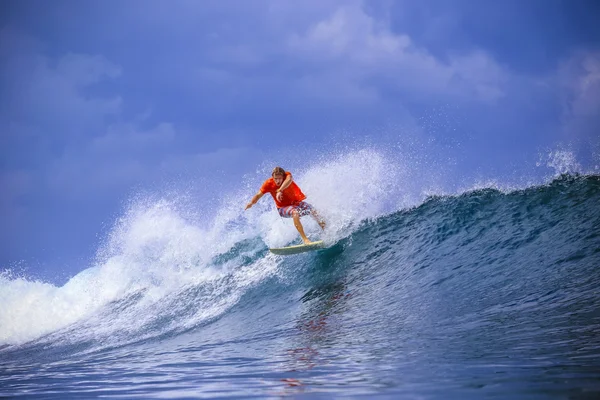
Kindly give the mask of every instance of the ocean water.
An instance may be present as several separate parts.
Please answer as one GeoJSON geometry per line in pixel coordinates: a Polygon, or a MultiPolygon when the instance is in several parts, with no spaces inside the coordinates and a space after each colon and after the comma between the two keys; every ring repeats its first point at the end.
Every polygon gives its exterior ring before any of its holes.
{"type": "Polygon", "coordinates": [[[299,241],[290,221],[281,221],[266,199],[245,214],[234,200],[225,201],[210,224],[199,223],[185,207],[161,199],[135,202],[118,221],[98,251],[97,261],[61,286],[5,272],[0,277],[0,397],[23,398],[285,398],[484,398],[539,399],[551,398],[600,399],[600,176],[592,174],[562,174],[541,183],[510,189],[487,185],[450,194],[441,193],[412,198],[394,193],[394,179],[402,179],[403,170],[390,171],[383,156],[359,152],[324,166],[299,172],[298,179],[311,202],[328,218],[329,229],[322,235],[314,222],[304,219],[310,237],[322,237],[329,246],[320,251],[285,257],[271,255],[267,248],[299,241]],[[331,188],[322,182],[345,173],[351,174],[331,188]]]}

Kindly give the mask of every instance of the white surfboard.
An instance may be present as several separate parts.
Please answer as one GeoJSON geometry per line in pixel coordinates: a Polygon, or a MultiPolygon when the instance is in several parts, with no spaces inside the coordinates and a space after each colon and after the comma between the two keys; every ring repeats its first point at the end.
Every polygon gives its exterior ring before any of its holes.
{"type": "Polygon", "coordinates": [[[270,248],[271,253],[278,255],[289,255],[301,253],[309,251],[317,250],[324,247],[323,241],[316,241],[309,244],[303,244],[285,247],[279,248],[270,248]]]}

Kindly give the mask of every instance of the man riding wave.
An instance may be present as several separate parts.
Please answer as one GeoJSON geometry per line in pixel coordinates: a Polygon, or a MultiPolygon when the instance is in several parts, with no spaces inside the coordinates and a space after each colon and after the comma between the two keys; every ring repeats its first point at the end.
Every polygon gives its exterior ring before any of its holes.
{"type": "Polygon", "coordinates": [[[250,208],[266,193],[270,193],[274,200],[280,216],[286,218],[293,218],[294,224],[305,244],[310,244],[311,242],[305,234],[300,218],[301,216],[310,215],[314,218],[323,230],[326,224],[322,217],[319,215],[312,205],[304,201],[306,197],[297,184],[293,181],[292,174],[279,167],[274,167],[271,178],[265,181],[258,192],[252,198],[245,208],[246,210],[250,208]]]}

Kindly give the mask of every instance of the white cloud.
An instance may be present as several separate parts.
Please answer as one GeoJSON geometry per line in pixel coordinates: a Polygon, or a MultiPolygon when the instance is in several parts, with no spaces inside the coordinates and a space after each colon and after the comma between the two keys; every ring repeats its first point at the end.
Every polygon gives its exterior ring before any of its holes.
{"type": "Polygon", "coordinates": [[[98,124],[105,116],[120,113],[122,101],[119,96],[105,97],[88,95],[85,90],[104,80],[117,78],[121,73],[120,68],[99,55],[79,54],[69,53],[55,61],[45,56],[41,51],[41,46],[33,39],[10,28],[4,28],[0,33],[0,52],[6,59],[0,78],[3,94],[11,101],[2,103],[0,118],[6,123],[22,123],[43,126],[46,131],[51,130],[60,134],[72,133],[78,134],[85,133],[85,129],[98,124]]]}
{"type": "Polygon", "coordinates": [[[56,67],[52,67],[48,59],[39,57],[32,75],[28,81],[22,83],[20,100],[23,113],[30,114],[33,119],[43,118],[43,122],[57,123],[66,128],[70,126],[80,127],[84,123],[95,122],[106,115],[115,114],[120,111],[122,101],[120,97],[104,98],[86,96],[82,89],[106,77],[112,78],[118,76],[118,69],[103,58],[98,56],[78,55],[69,54],[61,58],[56,67]]]}
{"type": "Polygon", "coordinates": [[[40,141],[43,137],[44,147],[39,150],[39,159],[31,159],[22,174],[16,175],[5,167],[1,173],[2,195],[0,199],[3,214],[15,216],[23,196],[32,193],[41,193],[71,200],[98,198],[109,193],[118,196],[133,186],[146,183],[165,174],[179,174],[178,168],[190,171],[202,171],[228,170],[233,162],[243,158],[250,159],[251,150],[232,148],[217,150],[210,148],[186,148],[185,143],[190,141],[189,137],[178,138],[175,126],[170,123],[150,123],[151,112],[140,116],[128,116],[123,113],[121,96],[115,95],[109,96],[96,94],[94,85],[100,85],[121,76],[121,68],[100,55],[67,53],[55,58],[48,57],[39,42],[19,32],[4,29],[0,38],[0,54],[7,57],[8,63],[2,66],[2,88],[10,102],[4,102],[0,111],[0,127],[6,127],[1,143],[13,146],[12,152],[24,152],[34,148],[26,143],[30,140],[40,141]],[[32,177],[36,177],[36,185],[31,184],[32,177]]]}
{"type": "Polygon", "coordinates": [[[562,89],[563,111],[563,131],[568,140],[583,141],[587,145],[598,145],[600,136],[599,132],[600,128],[600,51],[578,51],[560,65],[558,72],[558,80],[562,89]]]}
{"type": "Polygon", "coordinates": [[[62,156],[54,160],[47,173],[47,179],[50,186],[56,192],[67,197],[81,197],[90,196],[110,190],[122,189],[140,183],[157,172],[157,166],[168,150],[173,148],[173,142],[176,136],[175,128],[172,124],[162,123],[148,129],[142,129],[135,122],[110,125],[104,134],[80,145],[76,144],[66,148],[62,156]]]}
{"type": "Polygon", "coordinates": [[[574,56],[561,66],[561,71],[563,82],[569,92],[565,103],[568,108],[568,112],[574,116],[587,116],[598,115],[600,112],[600,52],[580,52],[574,56]]]}
{"type": "MultiPolygon", "coordinates": [[[[289,54],[297,58],[307,60],[315,75],[326,77],[330,71],[358,86],[373,85],[377,82],[386,89],[393,89],[416,96],[423,97],[434,95],[486,101],[493,101],[503,96],[502,88],[507,76],[506,72],[486,53],[479,51],[464,55],[456,55],[445,63],[439,60],[423,48],[419,48],[408,35],[393,33],[386,21],[379,21],[369,15],[358,5],[340,7],[330,16],[317,22],[301,34],[292,34],[287,41],[289,54]]],[[[331,89],[328,83],[336,80],[323,79],[322,90],[327,91],[331,89]]]]}
{"type": "Polygon", "coordinates": [[[241,173],[264,158],[264,154],[250,147],[232,145],[228,147],[212,149],[208,145],[186,149],[182,143],[189,139],[189,135],[202,136],[204,132],[180,132],[173,124],[161,123],[146,129],[139,125],[148,121],[141,121],[112,125],[106,130],[105,134],[83,144],[67,147],[64,153],[50,164],[44,174],[44,178],[53,192],[64,198],[78,201],[123,193],[133,187],[159,182],[163,179],[169,180],[173,177],[194,179],[209,176],[225,176],[230,173],[241,173]]]}

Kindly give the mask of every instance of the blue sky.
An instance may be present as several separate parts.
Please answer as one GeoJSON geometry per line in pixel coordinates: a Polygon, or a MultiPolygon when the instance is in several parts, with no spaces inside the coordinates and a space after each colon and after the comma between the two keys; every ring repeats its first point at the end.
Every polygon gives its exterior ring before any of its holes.
{"type": "Polygon", "coordinates": [[[184,186],[202,202],[234,187],[266,161],[300,149],[310,155],[333,143],[386,145],[390,140],[401,140],[408,130],[418,129],[427,139],[444,144],[463,175],[475,171],[489,177],[499,177],[526,163],[536,163],[539,153],[568,148],[588,170],[599,164],[600,86],[600,3],[594,0],[418,1],[99,1],[95,2],[26,0],[2,3],[0,29],[0,186],[0,268],[22,265],[47,277],[60,270],[68,274],[84,268],[128,200],[141,190],[158,192],[184,186]]]}

